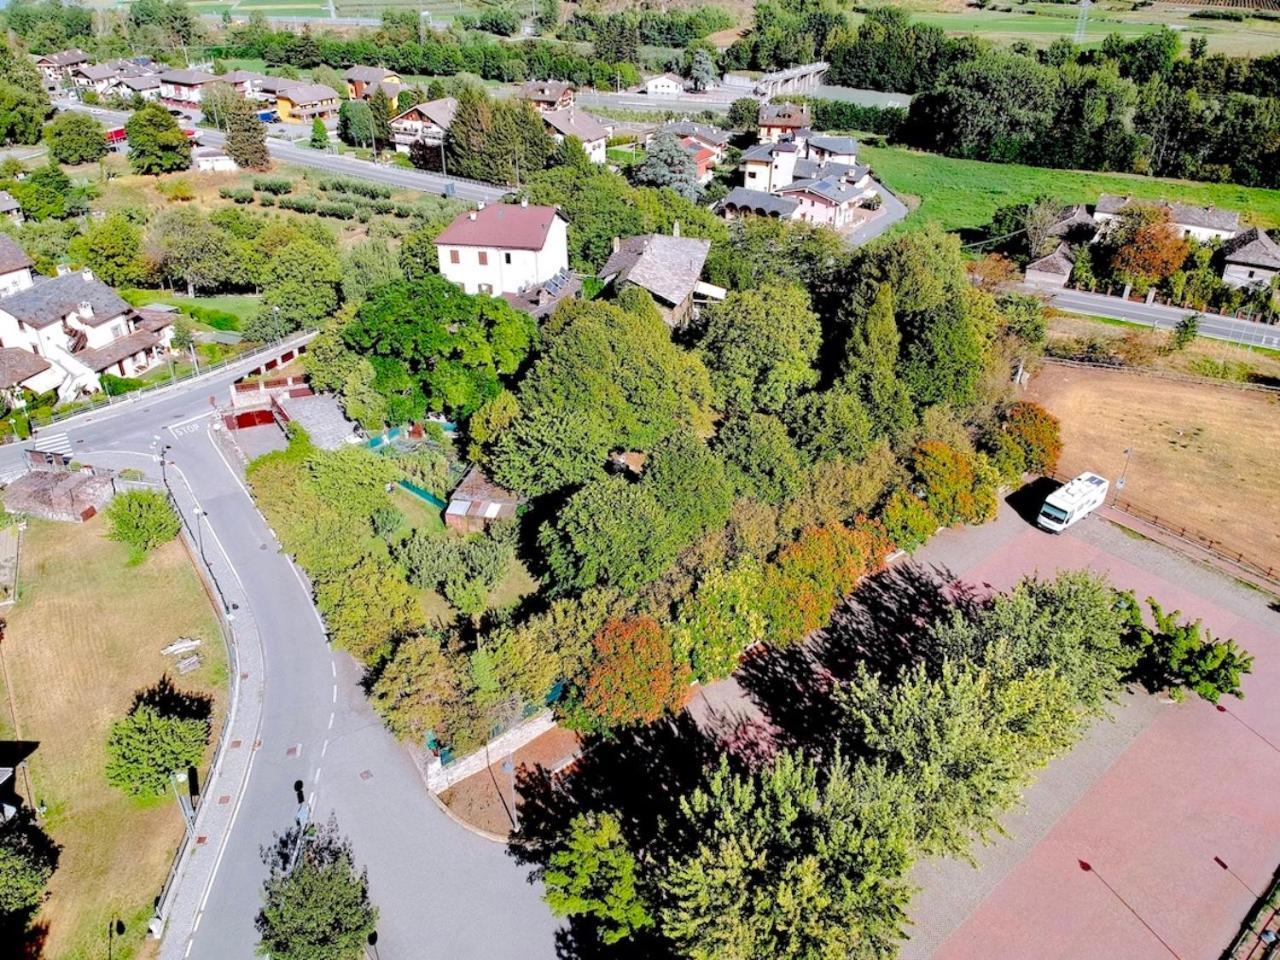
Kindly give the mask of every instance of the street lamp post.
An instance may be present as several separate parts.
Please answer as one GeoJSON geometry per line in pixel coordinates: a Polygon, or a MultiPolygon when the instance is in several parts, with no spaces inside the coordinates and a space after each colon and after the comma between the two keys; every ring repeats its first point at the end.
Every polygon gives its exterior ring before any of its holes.
{"type": "Polygon", "coordinates": [[[1124,453],[1125,457],[1125,462],[1120,476],[1117,481],[1112,501],[1112,506],[1116,503],[1120,490],[1124,489],[1131,457],[1132,447],[1125,447],[1124,453]]]}
{"type": "Polygon", "coordinates": [[[518,812],[516,804],[514,766],[510,753],[508,758],[502,765],[503,771],[509,775],[511,788],[511,802],[510,811],[513,824],[513,831],[519,832],[519,823],[518,812]]]}
{"type": "Polygon", "coordinates": [[[1078,858],[1078,866],[1083,872],[1090,873],[1098,879],[1112,896],[1124,906],[1165,949],[1176,960],[1182,960],[1179,955],[1134,908],[1089,862],[1078,858]]]}

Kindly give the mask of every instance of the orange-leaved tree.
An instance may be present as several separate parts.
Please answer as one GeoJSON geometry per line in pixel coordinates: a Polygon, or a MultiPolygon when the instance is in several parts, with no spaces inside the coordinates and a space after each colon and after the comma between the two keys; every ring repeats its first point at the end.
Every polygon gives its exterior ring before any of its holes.
{"type": "Polygon", "coordinates": [[[609,619],[593,637],[594,658],[583,693],[583,707],[602,727],[609,728],[656,721],[667,710],[679,709],[686,698],[690,681],[690,666],[675,654],[669,634],[652,617],[640,616],[628,619],[609,619]]]}

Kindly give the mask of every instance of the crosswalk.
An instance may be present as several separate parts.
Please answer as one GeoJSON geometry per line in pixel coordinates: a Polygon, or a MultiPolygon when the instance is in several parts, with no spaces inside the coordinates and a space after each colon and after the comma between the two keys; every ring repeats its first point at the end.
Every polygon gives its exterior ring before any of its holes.
{"type": "Polygon", "coordinates": [[[30,448],[37,451],[67,455],[71,455],[72,449],[71,444],[66,433],[41,434],[30,444],[30,448]]]}

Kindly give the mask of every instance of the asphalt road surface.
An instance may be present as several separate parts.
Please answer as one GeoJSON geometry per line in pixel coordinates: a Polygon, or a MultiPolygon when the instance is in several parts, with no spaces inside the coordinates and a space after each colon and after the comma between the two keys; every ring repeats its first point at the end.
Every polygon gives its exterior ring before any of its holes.
{"type": "Polygon", "coordinates": [[[1047,294],[1053,305],[1063,310],[1171,329],[1183,318],[1198,315],[1198,335],[1249,345],[1280,349],[1280,327],[1213,314],[1155,304],[1136,303],[1117,297],[1074,290],[1056,290],[1047,294]]]}
{"type": "MultiPolygon", "coordinates": [[[[278,138],[268,137],[266,142],[270,156],[279,161],[337,174],[361,178],[390,185],[402,189],[411,189],[443,196],[450,196],[467,201],[496,202],[509,191],[505,188],[438,174],[375,163],[353,157],[313,150],[278,138]]],[[[122,125],[131,115],[127,112],[87,106],[73,101],[56,101],[58,109],[86,112],[110,123],[122,125]]],[[[225,133],[202,127],[199,131],[200,144],[208,146],[224,146],[225,133]]]]}
{"type": "MultiPolygon", "coordinates": [[[[181,476],[206,512],[205,534],[226,550],[261,633],[266,655],[261,740],[237,816],[187,955],[194,960],[252,960],[256,936],[253,926],[265,872],[258,849],[292,824],[298,808],[296,782],[313,801],[313,819],[325,820],[332,812],[353,844],[356,860],[368,868],[372,898],[380,910],[378,960],[497,958],[553,959],[556,923],[540,900],[540,890],[506,854],[505,848],[465,832],[434,805],[410,756],[384,729],[361,692],[358,666],[346,655],[332,652],[308,593],[243,487],[210,438],[211,396],[222,399],[237,373],[222,373],[206,380],[184,384],[151,398],[89,414],[46,429],[29,446],[40,446],[40,436],[65,434],[75,457],[91,463],[137,467],[154,476],[155,436],[168,444],[169,477],[181,476]]],[[[20,462],[21,446],[0,447],[0,474],[13,470],[20,462]]]]}

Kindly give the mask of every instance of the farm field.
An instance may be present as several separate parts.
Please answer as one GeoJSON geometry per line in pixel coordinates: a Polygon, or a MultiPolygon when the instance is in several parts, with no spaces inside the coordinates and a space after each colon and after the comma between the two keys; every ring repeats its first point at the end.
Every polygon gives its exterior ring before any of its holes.
{"type": "Polygon", "coordinates": [[[901,229],[936,222],[948,231],[979,228],[990,222],[991,215],[999,206],[1027,201],[1043,193],[1066,202],[1094,202],[1099,193],[1107,192],[1154,200],[1167,199],[1239,210],[1248,223],[1270,229],[1280,225],[1280,190],[1157,178],[1131,174],[1063,170],[959,159],[900,148],[862,145],[859,158],[871,165],[878,178],[907,202],[918,201],[901,229]]]}
{"type": "Polygon", "coordinates": [[[45,932],[43,957],[80,960],[108,956],[108,925],[120,920],[124,927],[109,946],[114,959],[153,955],[153,942],[144,940],[146,923],[184,829],[175,798],[141,804],[108,785],[103,774],[108,726],[128,712],[136,691],[152,686],[169,672],[178,688],[214,697],[214,738],[221,723],[227,673],[226,654],[216,617],[182,544],[172,541],[137,566],[126,566],[127,548],[106,538],[106,521],[100,517],[82,525],[33,520],[23,537],[18,602],[8,614],[3,653],[12,687],[5,695],[4,715],[17,714],[17,738],[39,743],[28,762],[34,803],[46,807],[45,828],[62,847],[59,866],[50,884],[50,897],[35,919],[45,932]],[[159,651],[179,637],[200,637],[203,665],[183,677],[174,674],[174,661],[159,651]]]}
{"type": "Polygon", "coordinates": [[[1280,515],[1273,509],[1280,490],[1273,454],[1280,445],[1280,397],[1201,383],[1184,383],[1134,373],[1047,365],[1033,379],[1027,397],[1042,404],[1062,421],[1063,453],[1059,473],[1069,476],[1091,469],[1115,481],[1125,469],[1125,449],[1132,449],[1122,497],[1170,522],[1218,539],[1226,548],[1263,561],[1280,555],[1280,515]]]}

